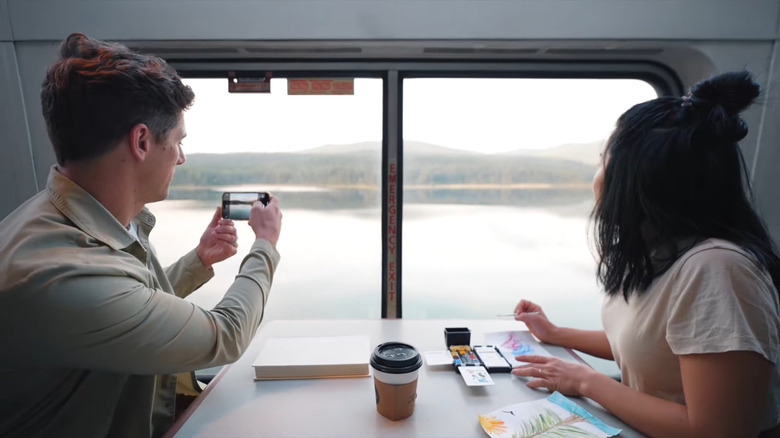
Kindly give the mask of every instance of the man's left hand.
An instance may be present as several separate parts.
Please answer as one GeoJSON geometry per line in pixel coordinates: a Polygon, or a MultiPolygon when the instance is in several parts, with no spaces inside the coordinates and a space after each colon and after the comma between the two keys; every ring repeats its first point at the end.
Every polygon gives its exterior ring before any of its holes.
{"type": "Polygon", "coordinates": [[[221,207],[217,207],[216,211],[209,225],[201,237],[200,242],[196,250],[197,254],[206,268],[211,269],[212,265],[228,258],[236,254],[237,250],[237,233],[233,221],[229,219],[222,219],[222,214],[221,207]]]}

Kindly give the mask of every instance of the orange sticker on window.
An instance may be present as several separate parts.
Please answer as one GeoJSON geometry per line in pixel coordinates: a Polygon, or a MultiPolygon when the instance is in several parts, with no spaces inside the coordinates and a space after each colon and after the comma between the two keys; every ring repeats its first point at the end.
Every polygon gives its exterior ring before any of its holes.
{"type": "Polygon", "coordinates": [[[287,80],[288,95],[354,95],[354,79],[350,78],[340,78],[336,79],[328,78],[298,78],[287,80]]]}

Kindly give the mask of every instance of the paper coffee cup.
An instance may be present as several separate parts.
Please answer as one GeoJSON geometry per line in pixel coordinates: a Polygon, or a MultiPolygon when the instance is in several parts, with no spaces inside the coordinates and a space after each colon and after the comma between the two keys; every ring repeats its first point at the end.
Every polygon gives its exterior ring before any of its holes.
{"type": "Polygon", "coordinates": [[[419,369],[422,364],[422,359],[419,353],[413,346],[398,342],[387,342],[377,346],[372,354],[370,362],[373,372],[377,411],[386,418],[393,420],[405,419],[413,414],[416,397],[417,382],[419,369]]]}

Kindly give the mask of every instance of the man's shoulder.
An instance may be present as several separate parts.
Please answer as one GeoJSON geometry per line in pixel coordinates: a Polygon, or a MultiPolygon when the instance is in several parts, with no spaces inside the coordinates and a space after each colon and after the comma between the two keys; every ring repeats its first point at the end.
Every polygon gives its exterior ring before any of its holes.
{"type": "Polygon", "coordinates": [[[37,194],[29,199],[13,211],[0,222],[0,257],[4,254],[9,245],[18,240],[26,241],[30,236],[43,235],[72,231],[76,231],[70,222],[50,201],[45,191],[37,194]]]}
{"type": "Polygon", "coordinates": [[[51,218],[52,215],[59,216],[61,220],[64,218],[49,201],[45,191],[38,193],[19,206],[0,221],[0,256],[2,256],[9,242],[13,240],[16,235],[21,234],[32,234],[40,231],[34,226],[43,218],[51,218]]]}
{"type": "Polygon", "coordinates": [[[50,275],[52,270],[64,271],[70,265],[88,264],[92,255],[103,258],[109,251],[76,226],[49,202],[45,194],[39,193],[8,215],[0,224],[0,291],[14,285],[31,280],[36,277],[50,275]]]}

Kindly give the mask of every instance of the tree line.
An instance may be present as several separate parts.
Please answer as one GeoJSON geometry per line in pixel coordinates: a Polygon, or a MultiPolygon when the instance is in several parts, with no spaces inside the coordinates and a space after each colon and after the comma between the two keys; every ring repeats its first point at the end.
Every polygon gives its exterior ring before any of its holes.
{"type": "MultiPolygon", "coordinates": [[[[196,154],[188,155],[186,164],[177,168],[173,182],[173,186],[208,186],[254,184],[279,184],[317,186],[352,186],[357,187],[380,186],[381,170],[381,155],[375,151],[359,151],[361,152],[320,154],[306,153],[254,153],[196,154]]],[[[505,154],[495,155],[471,154],[420,154],[410,153],[405,156],[403,163],[403,181],[405,186],[478,185],[542,184],[559,185],[589,184],[596,167],[584,163],[563,159],[505,154]]]]}

